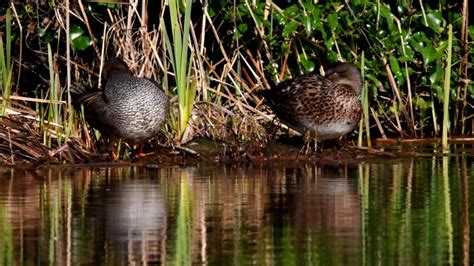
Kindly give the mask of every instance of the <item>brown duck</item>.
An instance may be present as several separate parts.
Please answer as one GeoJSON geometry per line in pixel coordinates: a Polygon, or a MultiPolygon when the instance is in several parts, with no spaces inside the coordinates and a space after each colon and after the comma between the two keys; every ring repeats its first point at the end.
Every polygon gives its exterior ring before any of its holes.
{"type": "Polygon", "coordinates": [[[327,70],[324,76],[314,73],[310,73],[285,81],[273,86],[270,90],[265,90],[262,93],[269,106],[280,120],[293,129],[303,134],[310,133],[315,139],[320,140],[333,139],[338,138],[352,131],[361,118],[361,104],[358,98],[362,89],[362,78],[360,72],[354,65],[347,63],[340,63],[327,70]]]}
{"type": "Polygon", "coordinates": [[[91,126],[99,130],[102,134],[107,136],[114,140],[122,140],[130,144],[141,144],[155,136],[159,131],[161,125],[165,119],[169,109],[169,100],[159,85],[152,81],[145,78],[133,77],[126,63],[122,60],[118,58],[111,58],[104,64],[103,71],[103,80],[105,84],[102,91],[92,92],[94,93],[81,92],[76,98],[76,105],[81,103],[84,109],[85,117],[91,126]]]}

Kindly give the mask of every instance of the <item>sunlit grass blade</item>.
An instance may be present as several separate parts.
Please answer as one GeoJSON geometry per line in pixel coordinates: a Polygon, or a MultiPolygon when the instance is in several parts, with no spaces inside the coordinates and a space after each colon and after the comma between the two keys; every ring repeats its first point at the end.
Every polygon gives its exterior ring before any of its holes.
{"type": "Polygon", "coordinates": [[[448,127],[450,126],[449,115],[449,108],[450,86],[451,71],[452,49],[452,26],[450,23],[448,26],[448,43],[447,52],[446,65],[444,81],[444,85],[443,108],[443,117],[442,140],[442,147],[447,149],[448,143],[448,127]]]}
{"type": "Polygon", "coordinates": [[[179,117],[176,130],[177,134],[176,139],[180,142],[187,125],[194,101],[195,93],[194,91],[196,87],[190,80],[192,65],[192,57],[188,57],[188,44],[190,40],[189,32],[191,24],[191,2],[187,2],[185,12],[182,28],[179,20],[180,16],[179,9],[179,2],[174,0],[169,1],[171,26],[172,30],[172,39],[170,39],[165,27],[163,27],[166,45],[171,62],[175,75],[177,89],[178,99],[179,117]]]}
{"type": "MultiPolygon", "coordinates": [[[[362,101],[362,108],[363,114],[359,124],[359,131],[358,146],[361,147],[363,146],[363,137],[362,133],[364,129],[365,124],[365,128],[367,145],[369,148],[371,145],[370,135],[369,114],[368,89],[366,84],[364,81],[363,86],[362,95],[361,103],[362,101]]],[[[364,80],[365,70],[364,72],[365,64],[365,54],[366,53],[362,52],[361,61],[361,75],[363,80],[364,80]]]]}
{"type": "Polygon", "coordinates": [[[5,25],[6,29],[5,40],[5,44],[3,41],[3,34],[0,34],[0,70],[2,74],[2,80],[1,84],[2,90],[2,95],[4,99],[2,103],[2,107],[0,109],[0,116],[4,115],[9,105],[10,107],[10,102],[6,100],[10,97],[11,93],[12,79],[13,70],[11,64],[11,31],[12,21],[11,10],[7,8],[6,17],[6,23],[5,25]]]}

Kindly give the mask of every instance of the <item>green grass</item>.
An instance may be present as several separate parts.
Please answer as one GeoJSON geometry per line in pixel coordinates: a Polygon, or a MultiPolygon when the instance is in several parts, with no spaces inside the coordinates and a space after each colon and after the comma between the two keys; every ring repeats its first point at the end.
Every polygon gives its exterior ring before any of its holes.
{"type": "Polygon", "coordinates": [[[2,35],[4,34],[0,34],[0,69],[2,76],[2,94],[3,100],[2,105],[0,108],[0,117],[5,115],[6,109],[10,106],[10,102],[6,99],[9,99],[11,94],[13,69],[11,62],[11,37],[12,19],[11,10],[7,8],[6,17],[5,30],[6,32],[5,36],[2,35]],[[5,38],[5,42],[3,41],[3,36],[5,38]]]}
{"type": "MultiPolygon", "coordinates": [[[[179,111],[178,122],[174,123],[176,126],[176,138],[177,142],[181,141],[184,132],[187,126],[196,94],[196,88],[197,82],[191,79],[193,60],[193,56],[188,55],[189,51],[188,47],[190,40],[191,12],[192,2],[187,2],[185,13],[182,23],[180,20],[181,15],[179,9],[180,2],[176,0],[170,0],[169,3],[170,16],[172,32],[171,39],[165,27],[162,28],[165,36],[165,42],[174,72],[177,89],[179,111]]],[[[162,19],[162,25],[165,25],[164,21],[162,19]]]]}
{"type": "Polygon", "coordinates": [[[441,138],[443,148],[447,148],[448,144],[448,130],[450,126],[449,113],[449,104],[451,87],[450,85],[451,81],[451,77],[452,43],[452,36],[453,36],[451,23],[448,27],[448,42],[446,62],[446,66],[444,80],[444,85],[443,108],[443,119],[442,140],[441,138]]]}

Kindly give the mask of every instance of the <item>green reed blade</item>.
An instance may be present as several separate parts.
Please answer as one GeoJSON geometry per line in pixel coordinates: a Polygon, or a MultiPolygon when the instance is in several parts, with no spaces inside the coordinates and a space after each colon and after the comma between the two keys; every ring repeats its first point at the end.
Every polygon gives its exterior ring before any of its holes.
{"type": "Polygon", "coordinates": [[[448,43],[447,52],[446,65],[444,81],[444,85],[443,108],[443,118],[442,141],[442,147],[447,149],[448,141],[448,128],[450,123],[449,118],[449,107],[450,85],[450,81],[452,57],[452,26],[450,23],[448,26],[448,43]]]}

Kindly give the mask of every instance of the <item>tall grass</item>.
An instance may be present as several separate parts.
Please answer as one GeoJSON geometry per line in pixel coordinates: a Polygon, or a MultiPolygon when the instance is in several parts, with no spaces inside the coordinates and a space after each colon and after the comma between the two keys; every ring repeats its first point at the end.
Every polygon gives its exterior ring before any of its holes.
{"type": "Polygon", "coordinates": [[[448,129],[450,125],[449,116],[449,103],[450,93],[451,71],[452,49],[452,26],[450,23],[448,26],[448,44],[447,51],[446,66],[444,80],[444,85],[443,108],[443,119],[442,138],[441,142],[443,148],[447,148],[448,144],[448,129]]]}
{"type": "Polygon", "coordinates": [[[12,80],[13,69],[11,62],[11,37],[12,17],[10,8],[8,8],[6,14],[6,22],[5,26],[6,30],[5,38],[5,42],[3,42],[3,34],[0,33],[0,69],[2,76],[2,84],[1,82],[3,101],[0,107],[0,117],[6,114],[6,110],[10,104],[8,100],[11,94],[12,80]]]}
{"type": "MultiPolygon", "coordinates": [[[[359,131],[358,146],[361,147],[363,146],[363,136],[362,132],[365,130],[366,136],[367,146],[371,146],[370,134],[369,113],[368,89],[368,88],[365,81],[364,83],[363,81],[363,87],[361,95],[362,109],[362,119],[360,120],[359,127],[359,131]]],[[[365,54],[366,53],[362,52],[361,61],[361,75],[364,81],[365,73],[365,54]]]]}
{"type": "MultiPolygon", "coordinates": [[[[172,33],[171,38],[167,31],[165,26],[162,27],[164,34],[166,46],[174,72],[177,89],[179,114],[176,131],[176,140],[181,141],[189,120],[196,94],[196,89],[197,81],[190,81],[192,71],[193,57],[188,55],[188,45],[190,40],[191,12],[192,2],[190,1],[186,2],[185,13],[182,23],[180,20],[181,15],[179,9],[180,0],[170,0],[169,3],[171,25],[172,33]]],[[[160,24],[165,25],[163,18],[160,24]]]]}
{"type": "Polygon", "coordinates": [[[54,55],[49,44],[47,46],[48,56],[49,84],[48,92],[42,95],[43,100],[42,103],[37,103],[36,109],[37,108],[40,127],[43,140],[43,144],[50,148],[54,146],[61,146],[68,140],[75,127],[74,110],[71,105],[71,101],[70,97],[67,97],[67,102],[63,100],[63,91],[60,82],[59,74],[56,70],[58,67],[54,59],[54,55]],[[52,141],[56,141],[55,145],[52,144],[52,141]]]}
{"type": "MultiPolygon", "coordinates": [[[[86,10],[81,2],[68,8],[64,4],[51,7],[59,16],[52,16],[43,8],[49,5],[36,1],[29,3],[30,16],[18,16],[13,8],[6,11],[0,42],[0,65],[3,99],[0,108],[0,117],[26,101],[12,94],[12,79],[17,81],[19,73],[13,73],[12,62],[18,56],[17,43],[38,43],[38,58],[19,58],[18,69],[29,75],[40,73],[34,68],[44,55],[48,55],[49,80],[38,86],[38,99],[30,100],[38,104],[36,115],[41,122],[38,132],[49,146],[62,145],[77,125],[71,114],[70,97],[66,100],[63,65],[70,64],[77,74],[72,82],[87,78],[83,70],[88,70],[93,84],[97,59],[113,55],[122,57],[136,75],[162,81],[163,88],[172,99],[171,122],[166,125],[165,141],[182,143],[196,136],[224,139],[234,138],[246,141],[257,135],[259,140],[266,139],[268,133],[263,126],[273,118],[255,92],[265,87],[264,70],[281,69],[280,79],[286,79],[340,59],[352,62],[364,54],[362,62],[366,86],[362,92],[363,116],[360,126],[359,145],[370,145],[370,138],[379,136],[400,138],[443,136],[443,146],[447,146],[447,137],[469,132],[473,117],[468,100],[471,87],[468,73],[472,67],[466,63],[473,60],[474,52],[459,45],[468,43],[469,25],[464,26],[465,41],[450,43],[451,57],[447,58],[447,26],[459,11],[449,7],[434,7],[421,3],[425,8],[422,12],[409,3],[398,8],[414,11],[406,14],[396,12],[391,5],[366,1],[345,2],[335,9],[331,3],[308,1],[299,4],[243,1],[241,6],[216,1],[206,2],[195,31],[191,19],[191,1],[170,0],[162,2],[159,18],[151,23],[151,12],[159,12],[143,7],[140,12],[134,4],[119,4],[99,7],[91,2],[86,10]],[[48,51],[48,42],[64,48],[64,33],[68,34],[68,23],[61,20],[70,15],[75,19],[69,23],[88,30],[80,34],[91,39],[89,51],[74,50],[67,60],[60,54],[48,51]],[[12,23],[12,15],[20,25],[36,25],[37,32],[30,31],[24,42],[15,38],[17,25],[12,23]],[[104,28],[98,29],[89,24],[90,19],[103,8],[107,8],[107,14],[103,14],[104,28]],[[462,71],[453,71],[445,62],[459,62],[464,51],[462,71]],[[319,13],[321,19],[312,22],[305,16],[296,16],[307,12],[319,13]],[[464,90],[449,88],[450,80],[464,82],[464,90]],[[368,120],[374,121],[380,134],[370,130],[368,120]],[[96,40],[102,40],[102,53],[97,47],[96,40]],[[448,112],[457,111],[449,122],[448,112]],[[457,101],[449,101],[449,95],[456,95],[457,101]],[[36,23],[48,17],[48,24],[36,23]],[[420,27],[425,30],[416,32],[411,30],[420,27]],[[461,121],[460,131],[456,126],[456,121],[461,121]],[[371,99],[367,97],[369,87],[371,99]]],[[[458,37],[460,23],[452,23],[451,30],[451,40],[458,37]]],[[[20,83],[20,93],[36,93],[20,83]]],[[[48,80],[47,76],[38,75],[38,80],[48,80]]],[[[463,14],[464,22],[467,18],[467,9],[463,14]]],[[[58,2],[68,4],[70,0],[62,0],[58,2]]]]}

